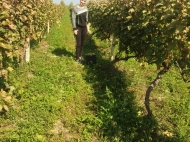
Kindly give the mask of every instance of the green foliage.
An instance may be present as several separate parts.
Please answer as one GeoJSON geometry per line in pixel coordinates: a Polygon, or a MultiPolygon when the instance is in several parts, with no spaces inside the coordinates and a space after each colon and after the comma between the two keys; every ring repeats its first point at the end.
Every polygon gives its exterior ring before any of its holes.
{"type": "Polygon", "coordinates": [[[186,79],[189,80],[189,76],[190,66],[189,62],[190,60],[190,50],[189,25],[190,19],[188,14],[190,9],[190,2],[186,0],[184,1],[169,0],[163,1],[156,0],[152,1],[148,0],[139,0],[135,1],[121,0],[113,0],[109,1],[105,0],[101,1],[89,1],[90,16],[90,20],[92,25],[96,31],[96,35],[101,39],[106,39],[111,37],[112,35],[119,40],[119,51],[118,56],[124,51],[126,57],[130,56],[131,54],[134,55],[137,60],[141,62],[146,62],[149,64],[156,64],[158,68],[162,67],[170,67],[175,61],[179,62],[179,65],[185,75],[186,79]]]}

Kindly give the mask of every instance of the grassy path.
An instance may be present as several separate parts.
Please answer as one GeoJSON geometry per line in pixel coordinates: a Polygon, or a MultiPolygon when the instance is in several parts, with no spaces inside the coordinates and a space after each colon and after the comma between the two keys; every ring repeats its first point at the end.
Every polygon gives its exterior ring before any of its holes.
{"type": "Polygon", "coordinates": [[[80,136],[85,126],[81,126],[81,121],[85,121],[86,117],[90,117],[92,112],[87,109],[88,104],[91,100],[91,96],[87,96],[94,93],[90,85],[85,82],[82,76],[84,67],[74,62],[75,43],[69,18],[69,13],[66,13],[60,25],[54,26],[51,32],[47,37],[48,42],[44,41],[37,47],[32,47],[34,48],[31,53],[31,59],[30,63],[20,68],[13,73],[10,80],[17,89],[15,102],[13,106],[14,111],[9,116],[10,121],[15,121],[14,124],[9,124],[13,128],[11,134],[7,134],[3,141],[13,140],[18,141],[58,141],[62,142],[67,140],[76,139],[85,139],[80,136]]]}
{"type": "Polygon", "coordinates": [[[189,140],[190,122],[190,102],[188,88],[189,86],[181,81],[179,75],[173,70],[167,75],[165,75],[159,88],[158,86],[151,95],[151,106],[154,111],[155,116],[150,119],[146,117],[146,112],[144,109],[144,95],[149,84],[155,77],[155,67],[151,66],[145,67],[139,67],[139,63],[134,60],[119,63],[114,66],[110,66],[108,55],[109,49],[107,43],[101,42],[94,37],[92,39],[87,37],[84,49],[84,54],[91,52],[97,53],[97,63],[95,66],[81,65],[77,64],[74,59],[75,54],[75,43],[71,26],[70,13],[67,11],[62,19],[60,25],[54,25],[51,30],[46,39],[42,41],[39,45],[32,46],[31,57],[31,61],[15,70],[11,74],[9,81],[16,89],[13,98],[13,102],[9,112],[6,115],[1,113],[0,122],[0,141],[5,142],[77,142],[139,142],[143,141],[148,142],[154,141],[171,142],[185,142],[189,140]]]}

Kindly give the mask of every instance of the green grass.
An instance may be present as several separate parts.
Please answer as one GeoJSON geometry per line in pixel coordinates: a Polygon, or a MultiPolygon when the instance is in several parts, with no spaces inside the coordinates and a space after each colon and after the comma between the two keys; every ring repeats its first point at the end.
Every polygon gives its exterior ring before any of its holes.
{"type": "Polygon", "coordinates": [[[66,12],[59,25],[54,25],[46,38],[37,46],[32,47],[30,62],[14,70],[9,77],[9,84],[16,88],[13,95],[13,99],[9,112],[1,114],[0,121],[0,141],[5,142],[30,142],[73,142],[77,141],[84,142],[162,142],[186,142],[190,141],[190,109],[189,84],[184,83],[176,69],[173,67],[171,71],[164,75],[159,85],[153,91],[151,95],[150,101],[154,116],[150,118],[146,117],[146,112],[144,104],[144,99],[147,87],[153,81],[156,76],[156,67],[152,66],[141,67],[133,58],[126,62],[122,61],[113,66],[110,63],[108,55],[110,50],[107,43],[99,40],[95,37],[87,37],[84,49],[84,55],[91,52],[96,53],[97,61],[97,65],[80,65],[75,62],[75,41],[73,36],[69,12],[66,12]]]}

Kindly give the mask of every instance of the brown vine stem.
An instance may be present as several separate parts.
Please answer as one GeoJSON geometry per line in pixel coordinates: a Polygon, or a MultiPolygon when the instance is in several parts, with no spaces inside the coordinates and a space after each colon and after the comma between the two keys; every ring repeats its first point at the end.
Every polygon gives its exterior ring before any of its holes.
{"type": "Polygon", "coordinates": [[[145,99],[145,103],[144,101],[146,109],[148,114],[146,115],[151,116],[152,116],[152,112],[150,108],[150,98],[149,100],[150,96],[150,95],[153,89],[157,86],[161,79],[161,76],[166,73],[169,69],[170,68],[164,68],[164,69],[160,71],[157,75],[157,76],[153,82],[151,83],[146,92],[145,99]]]}
{"type": "Polygon", "coordinates": [[[175,63],[175,64],[178,68],[184,82],[188,83],[189,81],[190,83],[190,80],[185,79],[184,75],[184,71],[183,70],[180,66],[177,60],[175,63]]]}

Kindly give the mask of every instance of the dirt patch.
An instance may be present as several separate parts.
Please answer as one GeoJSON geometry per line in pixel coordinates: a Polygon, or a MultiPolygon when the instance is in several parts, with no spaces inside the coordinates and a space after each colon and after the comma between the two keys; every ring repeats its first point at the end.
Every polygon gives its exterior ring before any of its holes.
{"type": "Polygon", "coordinates": [[[39,45],[40,49],[44,52],[46,52],[49,46],[48,42],[46,41],[42,41],[39,45]]]}
{"type": "Polygon", "coordinates": [[[34,73],[32,72],[28,72],[28,78],[30,78],[34,77],[34,73]]]}
{"type": "Polygon", "coordinates": [[[75,137],[70,133],[68,129],[64,127],[64,124],[60,121],[62,120],[56,120],[58,121],[54,124],[54,128],[51,130],[50,131],[52,134],[57,135],[63,135],[65,139],[65,141],[69,141],[73,138],[75,137]]]}
{"type": "Polygon", "coordinates": [[[5,134],[5,133],[9,132],[14,129],[16,125],[14,124],[0,124],[0,138],[2,138],[5,134]]]}

